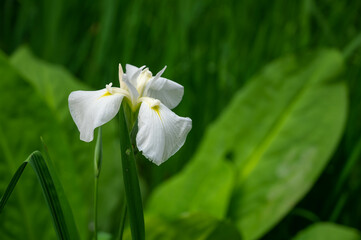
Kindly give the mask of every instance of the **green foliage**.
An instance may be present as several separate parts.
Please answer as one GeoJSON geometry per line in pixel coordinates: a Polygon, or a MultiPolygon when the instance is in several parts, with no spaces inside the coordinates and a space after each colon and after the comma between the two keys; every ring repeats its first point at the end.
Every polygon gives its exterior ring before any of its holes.
{"type": "Polygon", "coordinates": [[[298,235],[292,239],[295,240],[312,240],[316,239],[325,240],[360,240],[361,238],[361,233],[355,229],[332,223],[323,222],[319,222],[321,223],[314,224],[297,234],[298,235]]]}
{"type": "Polygon", "coordinates": [[[23,163],[22,163],[16,171],[6,189],[0,200],[0,213],[2,212],[8,200],[23,172],[28,162],[26,161],[23,163]]]}
{"type": "MultiPolygon", "coordinates": [[[[27,160],[23,162],[15,173],[10,182],[0,201],[0,214],[5,206],[24,170],[28,163],[31,165],[37,177],[51,214],[53,222],[58,238],[59,239],[79,239],[72,213],[70,209],[65,195],[62,189],[62,187],[54,171],[48,169],[52,169],[52,165],[49,163],[49,168],[40,152],[36,151],[29,156],[27,160]]],[[[12,238],[11,234],[3,234],[2,238],[12,238]]]]}
{"type": "MultiPolygon", "coordinates": [[[[148,223],[146,226],[146,233],[147,239],[152,240],[166,240],[170,239],[175,240],[220,240],[224,239],[241,240],[241,237],[236,228],[228,221],[222,221],[208,215],[197,213],[183,215],[175,220],[169,221],[165,221],[158,217],[154,216],[147,216],[146,221],[148,223]]],[[[127,239],[125,240],[131,239],[128,231],[123,239],[127,239]]]]}
{"type": "Polygon", "coordinates": [[[172,218],[184,212],[202,211],[217,217],[227,217],[233,220],[245,239],[257,239],[283,217],[311,187],[324,168],[341,136],[345,121],[347,105],[347,93],[344,83],[335,81],[342,68],[342,56],[335,50],[323,50],[298,58],[291,56],[275,61],[266,67],[242,90],[208,131],[195,157],[183,172],[157,189],[150,200],[147,208],[150,213],[172,218]],[[222,165],[232,165],[235,174],[231,201],[229,197],[232,184],[226,184],[224,176],[229,175],[230,167],[222,173],[222,165]],[[223,210],[228,209],[228,213],[223,210]]]}
{"type": "MultiPolygon", "coordinates": [[[[361,2],[357,1],[303,0],[299,1],[279,0],[272,1],[236,0],[216,1],[212,0],[134,1],[122,1],[110,0],[86,2],[79,0],[23,0],[19,1],[5,0],[0,2],[0,46],[7,54],[11,54],[22,44],[28,44],[36,56],[50,62],[63,65],[82,80],[95,89],[103,88],[108,82],[117,82],[117,63],[130,63],[140,66],[146,63],[155,73],[167,64],[169,66],[164,76],[185,86],[185,95],[181,105],[177,108],[176,112],[193,118],[194,127],[184,148],[162,167],[149,169],[143,173],[151,188],[181,169],[192,156],[202,138],[206,128],[220,113],[240,87],[265,65],[272,60],[289,53],[302,52],[321,46],[344,49],[353,38],[360,32],[359,17],[361,2]]],[[[361,125],[356,121],[361,117],[357,113],[361,108],[358,94],[361,58],[359,51],[350,58],[347,79],[353,90],[353,127],[348,131],[351,136],[349,147],[361,131],[361,125]]]]}
{"type": "MultiPolygon", "coordinates": [[[[88,145],[79,141],[79,134],[67,111],[67,97],[70,92],[77,89],[84,89],[82,84],[77,83],[71,75],[62,68],[49,64],[37,59],[25,48],[20,48],[11,59],[13,65],[2,55],[0,63],[0,73],[2,77],[0,84],[0,91],[2,99],[0,106],[2,113],[0,117],[1,126],[0,130],[1,148],[0,157],[1,175],[0,193],[2,194],[11,176],[11,172],[15,172],[16,166],[20,164],[29,152],[40,147],[39,137],[43,136],[47,144],[50,155],[54,161],[55,168],[64,187],[64,191],[69,200],[70,206],[76,210],[74,216],[82,237],[88,235],[88,224],[92,207],[92,191],[93,171],[92,162],[93,156],[92,145],[88,145]],[[16,101],[8,101],[8,99],[16,99],[16,101]]],[[[49,221],[50,216],[46,208],[39,209],[40,205],[45,204],[35,178],[25,173],[23,178],[15,191],[15,198],[10,200],[2,217],[8,221],[1,221],[0,231],[4,231],[13,239],[46,239],[53,238],[53,231],[49,221]],[[36,216],[36,220],[32,219],[36,216]]],[[[114,132],[115,124],[108,124],[104,129],[104,136],[109,140],[104,148],[103,178],[100,184],[100,228],[112,232],[117,230],[117,222],[109,219],[114,210],[121,207],[122,183],[120,179],[114,180],[121,172],[120,162],[116,155],[119,151],[119,143],[114,132]]]]}
{"type": "MultiPolygon", "coordinates": [[[[4,191],[10,180],[12,175],[24,160],[30,152],[39,147],[36,143],[39,142],[39,136],[46,132],[50,134],[62,135],[50,123],[55,122],[51,115],[46,114],[47,107],[33,92],[28,83],[21,78],[8,61],[1,53],[0,58],[0,74],[3,78],[0,82],[0,94],[1,98],[0,105],[1,112],[0,117],[0,139],[1,143],[0,160],[1,171],[0,186],[0,195],[3,195],[4,191]],[[8,100],[16,98],[17,102],[8,100]],[[38,109],[44,109],[44,111],[35,111],[38,109]]],[[[1,215],[0,228],[0,235],[4,239],[48,239],[55,238],[55,232],[53,229],[50,216],[40,189],[36,176],[25,169],[24,173],[1,215]]],[[[48,134],[44,135],[48,139],[48,134]]]]}
{"type": "MultiPolygon", "coordinates": [[[[146,236],[168,235],[179,231],[174,224],[184,212],[189,216],[202,213],[221,222],[236,223],[243,236],[264,236],[264,240],[289,239],[309,223],[309,218],[289,210],[294,207],[312,215],[312,219],[320,219],[358,228],[361,221],[360,141],[361,131],[361,81],[360,21],[361,1],[302,0],[298,1],[278,0],[272,1],[234,0],[215,1],[211,0],[138,1],[24,0],[2,0],[0,4],[0,47],[10,58],[0,51],[0,197],[3,193],[12,175],[31,151],[40,148],[39,135],[45,139],[56,170],[72,208],[82,239],[88,239],[93,229],[92,216],[93,157],[94,143],[81,143],[79,134],[68,112],[67,96],[73,90],[98,89],[110,82],[117,86],[117,63],[146,64],[154,72],[168,65],[164,76],[185,86],[185,95],[181,103],[174,111],[179,115],[192,117],[193,127],[184,146],[170,160],[158,167],[144,159],[138,162],[143,200],[149,214],[146,218],[146,236]],[[322,47],[336,48],[346,56],[343,78],[346,84],[335,81],[324,81],[327,74],[334,75],[341,60],[337,53],[317,57],[318,61],[311,56],[301,59],[291,57],[278,60],[259,73],[265,65],[282,56],[302,53],[322,47]],[[336,152],[335,147],[345,116],[348,122],[336,152]],[[275,79],[282,76],[276,85],[260,84],[260,78],[275,79]],[[339,109],[345,104],[344,85],[348,88],[348,112],[339,109]],[[291,101],[300,87],[305,89],[297,101],[291,101]],[[164,182],[154,195],[152,190],[164,182]],[[323,81],[316,84],[309,84],[316,79],[323,81]],[[320,150],[314,154],[311,145],[320,150]],[[239,112],[238,104],[242,105],[243,112],[239,112]],[[224,133],[216,129],[225,127],[224,133]],[[305,168],[312,168],[307,175],[305,168]],[[268,223],[259,224],[258,219],[268,223]]],[[[55,239],[55,235],[42,193],[34,174],[26,169],[0,217],[0,239],[55,239]]],[[[114,121],[103,126],[104,146],[104,158],[99,185],[99,230],[110,234],[103,234],[104,238],[117,235],[124,205],[122,189],[118,130],[114,121]]],[[[209,230],[198,228],[196,235],[209,230]]],[[[193,220],[186,217],[185,224],[193,220]]]]}
{"type": "Polygon", "coordinates": [[[38,180],[41,185],[43,193],[52,216],[53,223],[58,237],[58,239],[79,239],[72,213],[69,208],[64,208],[68,205],[66,197],[62,190],[62,186],[60,185],[58,180],[54,181],[53,182],[53,178],[58,179],[53,170],[53,175],[51,175],[47,165],[43,157],[40,152],[36,151],[30,155],[29,159],[27,160],[32,167],[37,176],[38,180]]]}

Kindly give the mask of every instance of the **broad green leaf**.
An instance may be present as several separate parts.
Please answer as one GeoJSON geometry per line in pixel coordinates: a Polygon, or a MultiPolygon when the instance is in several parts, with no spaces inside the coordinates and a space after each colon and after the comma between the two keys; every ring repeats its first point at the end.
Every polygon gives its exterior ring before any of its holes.
{"type": "Polygon", "coordinates": [[[209,128],[195,156],[183,172],[158,188],[152,196],[147,207],[148,212],[169,218],[174,218],[185,212],[202,211],[219,218],[230,218],[238,228],[245,240],[259,238],[273,226],[304,196],[314,183],[327,163],[341,136],[345,121],[347,105],[347,91],[343,82],[334,81],[342,69],[343,61],[341,54],[334,50],[321,50],[301,57],[291,56],[279,59],[264,68],[260,73],[250,80],[248,85],[239,92],[217,121],[209,128]],[[233,184],[232,169],[236,172],[233,184]],[[233,187],[232,197],[229,196],[233,187]]]}
{"type": "Polygon", "coordinates": [[[298,233],[293,239],[294,240],[360,240],[361,238],[361,233],[355,229],[337,224],[324,222],[325,223],[318,223],[314,224],[298,233]]]}
{"type": "Polygon", "coordinates": [[[195,161],[188,166],[184,172],[164,184],[158,189],[156,189],[148,203],[147,210],[150,214],[157,214],[163,217],[173,219],[184,213],[205,212],[215,217],[220,218],[224,217],[226,213],[230,196],[234,182],[234,172],[232,168],[232,164],[224,161],[214,161],[213,159],[209,159],[210,161],[206,164],[198,164],[199,162],[195,161]]]}
{"type": "MultiPolygon", "coordinates": [[[[187,214],[171,221],[167,221],[155,216],[146,216],[146,235],[148,240],[166,240],[170,239],[175,240],[225,240],[223,239],[241,240],[241,236],[235,227],[228,221],[222,221],[208,215],[197,213],[187,214]]],[[[125,240],[131,239],[129,231],[127,231],[124,237],[125,240]]]]}
{"type": "Polygon", "coordinates": [[[44,100],[49,108],[51,109],[52,113],[60,122],[64,122],[69,117],[69,113],[67,101],[70,92],[76,90],[88,90],[90,88],[79,82],[66,70],[63,67],[51,64],[36,58],[32,54],[29,49],[25,47],[21,47],[12,55],[10,60],[14,68],[18,70],[20,75],[31,84],[38,93],[44,100]]]}

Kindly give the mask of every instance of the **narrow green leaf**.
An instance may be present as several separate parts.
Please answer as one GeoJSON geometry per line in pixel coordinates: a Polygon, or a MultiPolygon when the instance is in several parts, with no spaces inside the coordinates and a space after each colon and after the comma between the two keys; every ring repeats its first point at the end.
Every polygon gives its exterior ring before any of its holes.
{"type": "MultiPolygon", "coordinates": [[[[122,200],[121,214],[120,214],[121,216],[119,224],[119,229],[118,234],[116,238],[116,240],[122,240],[123,238],[124,231],[126,218],[127,214],[127,205],[125,199],[124,200],[123,202],[122,200]]],[[[125,198],[125,196],[123,197],[125,198]]]]}
{"type": "MultiPolygon", "coordinates": [[[[79,238],[70,208],[69,207],[59,181],[53,171],[53,177],[43,157],[40,152],[36,151],[32,153],[26,161],[22,163],[14,175],[5,192],[0,201],[0,214],[3,209],[7,201],[16,185],[24,170],[28,163],[31,165],[36,174],[41,185],[44,196],[47,203],[52,216],[54,226],[59,239],[66,239],[75,240],[79,239],[79,238]],[[65,206],[66,212],[63,211],[63,206],[65,206]],[[57,186],[56,188],[55,183],[57,186]]],[[[51,161],[49,161],[49,165],[51,165],[51,161]]]]}
{"type": "Polygon", "coordinates": [[[53,183],[55,187],[64,215],[70,235],[72,238],[70,239],[80,239],[78,231],[74,218],[71,206],[70,205],[67,197],[65,193],[62,185],[58,176],[58,174],[51,159],[49,154],[48,149],[43,139],[41,137],[41,143],[42,141],[43,148],[45,155],[45,159],[51,178],[52,176],[53,183]]]}
{"type": "Polygon", "coordinates": [[[340,174],[333,189],[332,193],[329,199],[328,198],[329,203],[327,207],[325,208],[330,211],[330,205],[335,203],[338,198],[339,198],[341,191],[345,184],[347,179],[350,175],[350,172],[353,170],[360,159],[361,153],[361,137],[355,144],[355,145],[350,156],[347,160],[345,164],[343,166],[341,171],[340,169],[340,174]]]}
{"type": "Polygon", "coordinates": [[[128,209],[131,229],[133,240],[144,240],[145,238],[144,222],[143,209],[138,177],[136,165],[133,148],[131,143],[130,136],[127,125],[123,109],[119,110],[120,130],[120,134],[121,154],[123,174],[124,183],[126,198],[128,209]]]}
{"type": "Polygon", "coordinates": [[[25,162],[22,163],[13,176],[2,197],[1,196],[0,205],[0,215],[6,203],[14,189],[25,168],[27,164],[26,160],[25,162]]]}
{"type": "Polygon", "coordinates": [[[298,233],[293,239],[294,240],[349,240],[361,240],[361,233],[355,229],[348,227],[332,223],[324,222],[322,223],[318,223],[314,224],[298,233]]]}
{"type": "Polygon", "coordinates": [[[58,239],[80,239],[75,230],[76,226],[72,226],[72,222],[67,222],[66,216],[68,217],[73,214],[70,213],[65,216],[60,199],[52,177],[50,173],[46,163],[43,157],[40,152],[36,151],[31,154],[28,160],[29,164],[31,165],[37,176],[42,188],[43,193],[52,216],[54,226],[58,236],[58,239]]]}

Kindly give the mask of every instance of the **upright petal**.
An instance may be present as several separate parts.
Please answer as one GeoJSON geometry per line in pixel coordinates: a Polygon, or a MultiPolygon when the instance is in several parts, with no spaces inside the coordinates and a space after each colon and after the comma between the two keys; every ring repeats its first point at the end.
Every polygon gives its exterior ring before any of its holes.
{"type": "Polygon", "coordinates": [[[149,97],[153,98],[158,99],[166,106],[171,109],[172,109],[177,106],[180,102],[182,98],[184,93],[184,89],[183,86],[173,81],[160,77],[161,75],[164,71],[166,67],[165,67],[151,80],[148,83],[144,91],[143,95],[149,97]]]}
{"type": "Polygon", "coordinates": [[[136,98],[137,100],[139,96],[139,94],[135,86],[136,85],[134,85],[130,82],[128,77],[127,76],[126,74],[125,77],[124,76],[123,81],[126,85],[129,91],[131,98],[132,102],[136,102],[136,98]]]}
{"type": "Polygon", "coordinates": [[[120,86],[120,87],[124,89],[125,89],[125,85],[124,87],[125,84],[123,80],[124,72],[122,67],[120,63],[118,69],[119,80],[120,86]]]}
{"type": "Polygon", "coordinates": [[[137,146],[140,151],[142,151],[143,155],[156,164],[159,165],[177,152],[183,145],[189,132],[192,127],[192,120],[188,118],[179,117],[164,105],[158,101],[154,103],[147,101],[143,101],[140,108],[138,118],[138,132],[136,138],[137,146]]]}
{"type": "Polygon", "coordinates": [[[95,91],[78,91],[72,92],[69,96],[68,100],[69,104],[69,109],[72,117],[80,132],[80,139],[86,142],[89,142],[93,140],[93,133],[95,128],[100,126],[106,123],[112,119],[116,115],[119,110],[122,100],[124,96],[118,93],[114,94],[110,94],[106,89],[95,91]]]}
{"type": "Polygon", "coordinates": [[[130,77],[132,77],[140,68],[137,67],[130,64],[126,64],[126,74],[130,77]]]}
{"type": "Polygon", "coordinates": [[[126,64],[126,74],[127,78],[131,84],[135,87],[137,86],[137,80],[140,74],[145,67],[145,65],[139,68],[135,66],[128,64],[126,64]]]}

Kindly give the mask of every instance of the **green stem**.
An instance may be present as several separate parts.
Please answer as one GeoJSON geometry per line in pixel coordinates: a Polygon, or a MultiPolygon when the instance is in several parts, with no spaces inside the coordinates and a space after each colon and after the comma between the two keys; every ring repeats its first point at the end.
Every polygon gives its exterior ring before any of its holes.
{"type": "Polygon", "coordinates": [[[99,127],[96,145],[95,147],[94,162],[94,177],[95,175],[94,184],[94,239],[97,240],[98,238],[97,230],[98,228],[97,213],[98,193],[98,182],[101,168],[102,160],[102,132],[101,127],[99,127]]]}
{"type": "Polygon", "coordinates": [[[334,191],[332,197],[335,198],[340,195],[340,193],[347,180],[350,175],[351,171],[355,169],[355,167],[359,161],[361,156],[361,138],[360,138],[353,149],[351,154],[349,158],[347,159],[346,164],[344,164],[339,177],[334,188],[334,191]]]}
{"type": "Polygon", "coordinates": [[[299,208],[295,208],[291,213],[291,214],[296,215],[308,220],[313,223],[321,221],[319,217],[314,213],[308,210],[299,208]]]}
{"type": "Polygon", "coordinates": [[[125,223],[127,212],[127,206],[125,198],[122,205],[121,220],[120,218],[119,230],[118,235],[116,239],[121,240],[123,239],[123,235],[124,231],[125,223]]]}
{"type": "Polygon", "coordinates": [[[361,47],[361,33],[359,33],[345,48],[343,51],[344,58],[346,59],[350,57],[357,49],[361,47]]]}
{"type": "Polygon", "coordinates": [[[97,221],[97,211],[98,189],[98,177],[95,177],[94,188],[94,239],[97,240],[97,230],[98,226],[97,221]]]}
{"type": "Polygon", "coordinates": [[[335,222],[337,221],[339,217],[342,212],[342,210],[344,207],[346,203],[349,196],[350,195],[346,192],[344,192],[339,198],[335,206],[329,219],[330,222],[335,222]]]}
{"type": "Polygon", "coordinates": [[[126,199],[129,216],[131,231],[133,240],[145,240],[145,234],[144,219],[142,202],[140,189],[139,182],[135,160],[133,147],[131,143],[130,136],[127,124],[123,110],[119,111],[120,129],[121,158],[122,162],[123,176],[126,199]]]}

